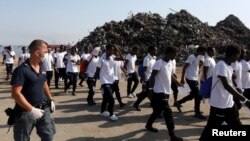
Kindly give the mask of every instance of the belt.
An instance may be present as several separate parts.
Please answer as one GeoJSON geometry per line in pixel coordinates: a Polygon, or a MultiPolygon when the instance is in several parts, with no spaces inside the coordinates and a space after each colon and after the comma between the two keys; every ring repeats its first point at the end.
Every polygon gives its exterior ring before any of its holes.
{"type": "Polygon", "coordinates": [[[39,104],[33,107],[43,110],[47,107],[46,106],[45,104],[39,104]]]}

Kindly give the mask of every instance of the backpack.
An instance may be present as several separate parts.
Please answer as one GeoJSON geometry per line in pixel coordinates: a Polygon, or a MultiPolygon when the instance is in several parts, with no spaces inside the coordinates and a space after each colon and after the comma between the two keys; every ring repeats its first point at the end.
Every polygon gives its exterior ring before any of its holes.
{"type": "Polygon", "coordinates": [[[80,72],[84,72],[82,73],[86,72],[88,64],[88,61],[87,60],[83,60],[80,64],[80,72]]]}
{"type": "Polygon", "coordinates": [[[200,93],[199,91],[200,96],[202,96],[204,98],[210,98],[211,94],[211,91],[215,86],[218,82],[219,80],[215,83],[213,87],[212,86],[212,77],[209,78],[202,82],[204,83],[201,83],[200,88],[200,93]]]}
{"type": "Polygon", "coordinates": [[[138,67],[138,73],[139,77],[142,77],[144,72],[144,69],[143,64],[140,64],[138,67]]]}

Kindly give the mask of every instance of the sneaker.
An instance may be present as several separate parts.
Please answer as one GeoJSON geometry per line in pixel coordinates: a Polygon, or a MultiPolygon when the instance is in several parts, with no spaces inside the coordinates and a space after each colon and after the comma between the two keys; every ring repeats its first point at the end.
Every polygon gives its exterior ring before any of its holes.
{"type": "Polygon", "coordinates": [[[113,115],[108,118],[113,121],[119,120],[118,119],[118,117],[117,116],[113,114],[113,115]]]}
{"type": "Polygon", "coordinates": [[[200,113],[197,113],[193,116],[199,119],[204,120],[207,118],[200,113]]]}
{"type": "Polygon", "coordinates": [[[131,94],[130,94],[126,97],[131,98],[135,97],[131,94]]]}
{"type": "Polygon", "coordinates": [[[127,105],[125,103],[121,103],[120,106],[120,108],[122,108],[127,105]]]}
{"type": "Polygon", "coordinates": [[[176,101],[175,104],[177,108],[178,111],[181,112],[182,112],[181,109],[181,103],[180,105],[178,101],[176,101]]]}
{"type": "Polygon", "coordinates": [[[148,131],[156,133],[158,132],[158,129],[154,128],[151,126],[146,125],[145,127],[148,131]]]}
{"type": "Polygon", "coordinates": [[[133,106],[137,111],[141,111],[141,109],[139,108],[140,107],[135,104],[133,104],[133,106]]]}
{"type": "Polygon", "coordinates": [[[134,92],[130,94],[133,95],[131,96],[136,97],[136,94],[134,92]]]}
{"type": "Polygon", "coordinates": [[[100,114],[100,115],[104,117],[107,117],[111,114],[107,111],[105,111],[100,114]]]}
{"type": "Polygon", "coordinates": [[[171,136],[170,141],[184,141],[183,138],[175,136],[171,136]]]}

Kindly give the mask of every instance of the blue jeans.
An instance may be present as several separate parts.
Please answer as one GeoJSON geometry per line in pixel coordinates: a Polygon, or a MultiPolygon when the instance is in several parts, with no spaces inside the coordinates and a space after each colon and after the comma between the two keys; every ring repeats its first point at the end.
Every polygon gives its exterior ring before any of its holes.
{"type": "Polygon", "coordinates": [[[34,127],[36,127],[37,133],[38,135],[41,139],[41,141],[52,141],[55,133],[55,125],[54,121],[50,116],[50,110],[49,108],[45,108],[44,110],[44,114],[40,119],[36,120],[31,119],[28,114],[28,112],[23,112],[19,118],[16,118],[16,122],[15,122],[13,130],[14,130],[14,140],[17,141],[29,141],[30,139],[30,135],[34,127]]]}

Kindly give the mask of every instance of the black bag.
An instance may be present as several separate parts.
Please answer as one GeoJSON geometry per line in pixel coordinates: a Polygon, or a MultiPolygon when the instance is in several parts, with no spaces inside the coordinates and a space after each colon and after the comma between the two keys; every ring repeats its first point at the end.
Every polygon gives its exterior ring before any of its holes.
{"type": "Polygon", "coordinates": [[[11,108],[7,108],[6,110],[5,108],[5,112],[7,116],[9,116],[7,123],[9,126],[14,124],[15,123],[15,119],[16,115],[15,110],[11,108]]]}

